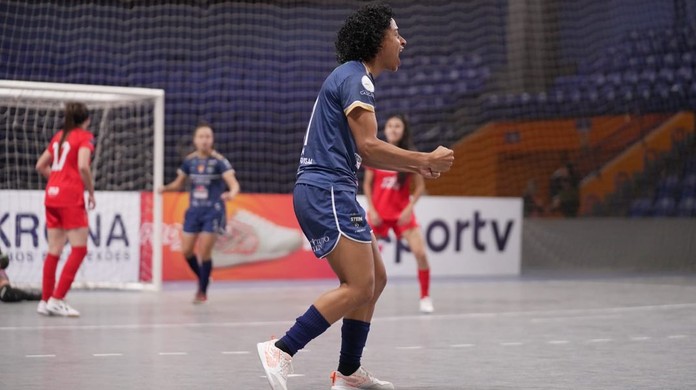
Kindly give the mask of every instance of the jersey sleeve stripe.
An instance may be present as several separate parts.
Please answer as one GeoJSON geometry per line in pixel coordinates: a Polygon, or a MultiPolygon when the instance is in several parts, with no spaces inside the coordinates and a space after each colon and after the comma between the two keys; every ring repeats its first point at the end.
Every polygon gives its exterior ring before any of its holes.
{"type": "Polygon", "coordinates": [[[357,107],[359,107],[371,112],[375,112],[375,108],[371,105],[360,101],[356,101],[352,103],[344,110],[345,115],[349,115],[351,111],[357,107]]]}

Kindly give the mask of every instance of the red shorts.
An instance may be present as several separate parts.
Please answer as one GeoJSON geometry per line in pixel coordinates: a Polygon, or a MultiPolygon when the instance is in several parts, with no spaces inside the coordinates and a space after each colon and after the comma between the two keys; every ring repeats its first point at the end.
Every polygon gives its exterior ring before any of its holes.
{"type": "Polygon", "coordinates": [[[373,230],[374,234],[378,237],[387,237],[391,228],[395,233],[397,238],[400,239],[403,233],[404,232],[414,228],[418,227],[419,225],[413,213],[409,222],[403,225],[398,225],[398,220],[382,220],[381,224],[377,226],[370,224],[373,230]]]}
{"type": "Polygon", "coordinates": [[[50,229],[53,228],[58,228],[67,230],[72,229],[88,227],[88,223],[87,212],[84,206],[80,207],[52,207],[46,206],[46,227],[50,229]]]}

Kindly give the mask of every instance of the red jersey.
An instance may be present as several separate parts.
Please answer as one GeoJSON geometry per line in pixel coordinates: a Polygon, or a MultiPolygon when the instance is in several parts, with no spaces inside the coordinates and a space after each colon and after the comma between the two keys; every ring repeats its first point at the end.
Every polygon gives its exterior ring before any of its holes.
{"type": "Polygon", "coordinates": [[[366,168],[374,173],[372,184],[372,202],[377,212],[383,220],[397,220],[400,216],[402,211],[408,206],[410,199],[411,175],[408,175],[403,185],[400,185],[398,181],[398,172],[378,169],[366,168]]]}
{"type": "Polygon", "coordinates": [[[84,207],[84,184],[80,175],[78,167],[78,150],[83,147],[89,148],[92,152],[94,151],[93,136],[91,132],[78,128],[74,128],[68,135],[59,150],[59,143],[63,132],[62,130],[55,134],[48,146],[46,150],[51,154],[52,158],[51,171],[46,188],[45,195],[45,205],[51,207],[72,207],[77,206],[84,207]]]}

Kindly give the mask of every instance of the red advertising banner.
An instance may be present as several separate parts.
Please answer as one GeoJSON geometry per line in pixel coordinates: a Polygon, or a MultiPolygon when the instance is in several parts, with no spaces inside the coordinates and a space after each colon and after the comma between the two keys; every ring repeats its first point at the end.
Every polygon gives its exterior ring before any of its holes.
{"type": "MultiPolygon", "coordinates": [[[[241,194],[226,205],[227,219],[225,233],[219,236],[213,251],[213,279],[220,280],[295,279],[311,279],[335,277],[326,261],[317,259],[310,250],[295,218],[291,194],[241,194]]],[[[163,198],[163,281],[195,279],[181,253],[182,228],[185,213],[189,205],[189,193],[164,193],[163,198]]],[[[143,211],[143,231],[147,231],[146,226],[151,226],[152,214],[143,211]]],[[[152,193],[143,193],[142,205],[151,204],[152,193]]],[[[144,248],[141,253],[148,251],[144,248]]]]}

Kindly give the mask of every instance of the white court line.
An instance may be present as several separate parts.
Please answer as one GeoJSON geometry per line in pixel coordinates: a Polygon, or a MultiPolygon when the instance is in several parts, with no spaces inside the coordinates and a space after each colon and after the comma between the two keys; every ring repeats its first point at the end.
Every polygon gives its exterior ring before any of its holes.
{"type": "Polygon", "coordinates": [[[669,339],[681,339],[686,338],[689,336],[683,335],[670,335],[666,337],[669,339]]]}
{"type": "MultiPolygon", "coordinates": [[[[304,374],[290,374],[289,373],[288,378],[291,377],[303,377],[306,375],[304,374]]],[[[264,376],[260,376],[260,378],[267,378],[267,376],[263,375],[264,376]]]]}
{"type": "Polygon", "coordinates": [[[158,355],[163,356],[181,356],[188,355],[188,353],[186,352],[159,352],[158,355]]]}
{"type": "MultiPolygon", "coordinates": [[[[639,306],[613,307],[604,308],[586,309],[542,310],[526,311],[496,312],[469,313],[418,315],[395,316],[379,317],[373,318],[372,322],[401,322],[407,320],[430,321],[443,320],[448,321],[457,319],[496,318],[504,317],[509,318],[515,318],[531,316],[537,318],[542,315],[567,317],[569,315],[581,315],[594,316],[604,313],[613,313],[636,312],[696,308],[696,303],[685,303],[683,304],[674,304],[639,306]]],[[[273,326],[293,325],[294,321],[286,320],[272,321],[228,322],[180,323],[156,323],[108,325],[62,325],[40,326],[10,326],[0,327],[0,331],[54,330],[125,330],[158,329],[203,328],[221,327],[226,328],[273,326]]]]}
{"type": "Polygon", "coordinates": [[[591,339],[586,342],[590,343],[605,343],[613,341],[611,338],[598,338],[596,339],[591,339]]]}
{"type": "Polygon", "coordinates": [[[571,342],[567,340],[551,340],[546,342],[549,344],[554,345],[561,345],[568,344],[571,342]]]}
{"type": "Polygon", "coordinates": [[[522,342],[501,342],[500,345],[503,346],[520,346],[525,344],[522,342]]]}
{"type": "Polygon", "coordinates": [[[250,351],[222,351],[221,353],[225,355],[245,355],[250,353],[250,351]]]}
{"type": "Polygon", "coordinates": [[[476,345],[474,344],[454,344],[449,346],[452,348],[466,348],[473,347],[476,345]]]}
{"type": "Polygon", "coordinates": [[[302,349],[300,350],[296,351],[299,353],[308,353],[312,351],[308,349],[302,349]]]}
{"type": "Polygon", "coordinates": [[[92,354],[93,357],[119,357],[124,355],[121,353],[99,353],[97,354],[92,354]]]}
{"type": "Polygon", "coordinates": [[[648,336],[636,336],[629,338],[633,341],[644,341],[649,340],[652,338],[648,336]]]}
{"type": "Polygon", "coordinates": [[[37,355],[27,355],[24,357],[29,358],[53,358],[57,356],[54,354],[39,354],[37,355]]]}
{"type": "Polygon", "coordinates": [[[403,346],[401,347],[396,347],[397,350],[416,350],[424,348],[421,346],[403,346]]]}
{"type": "Polygon", "coordinates": [[[620,319],[624,317],[616,314],[608,314],[606,315],[590,315],[562,316],[558,316],[542,318],[533,318],[529,320],[533,323],[538,323],[555,322],[562,321],[585,320],[593,320],[620,319]]]}

